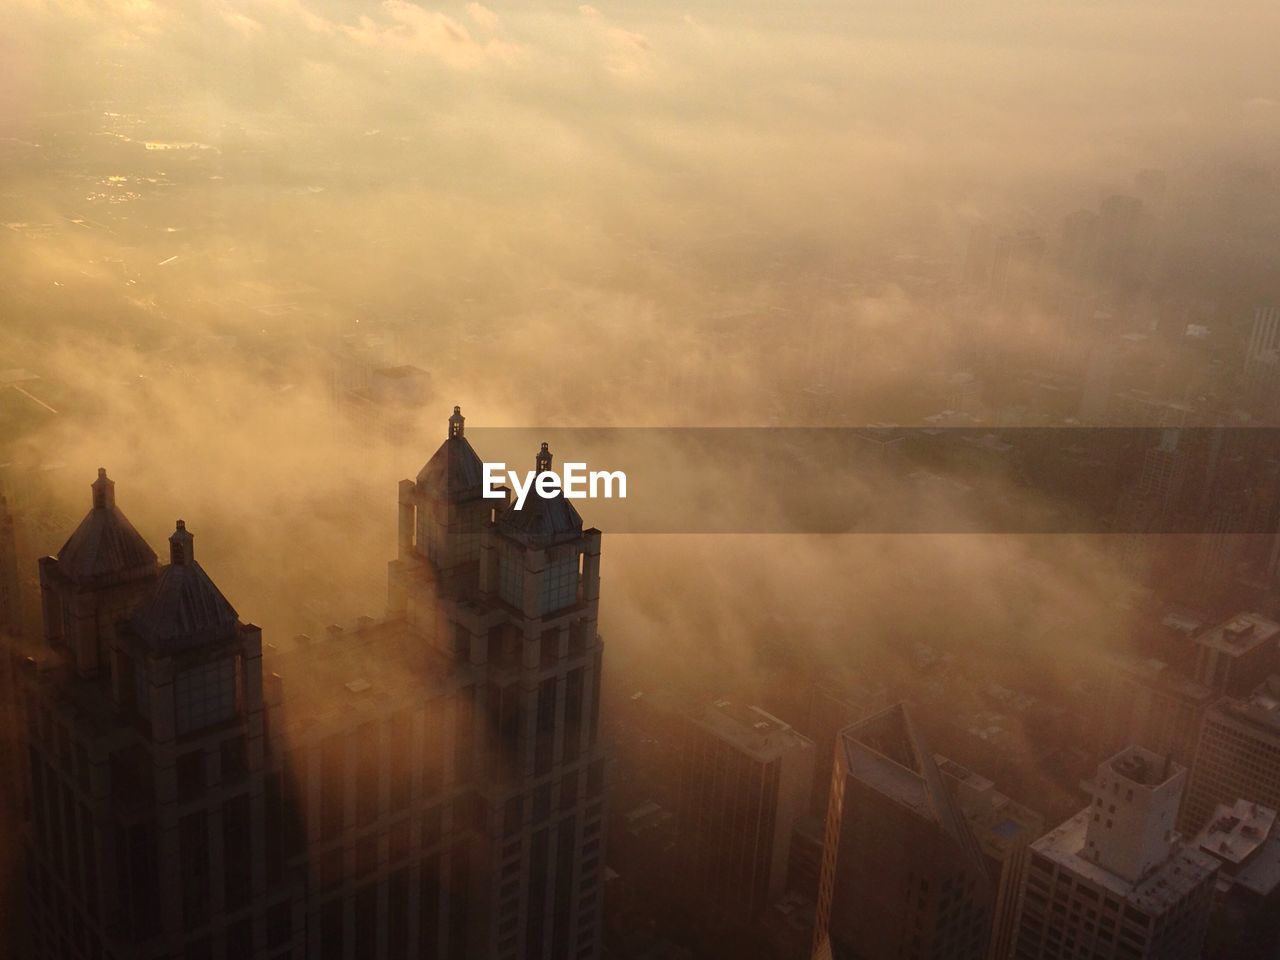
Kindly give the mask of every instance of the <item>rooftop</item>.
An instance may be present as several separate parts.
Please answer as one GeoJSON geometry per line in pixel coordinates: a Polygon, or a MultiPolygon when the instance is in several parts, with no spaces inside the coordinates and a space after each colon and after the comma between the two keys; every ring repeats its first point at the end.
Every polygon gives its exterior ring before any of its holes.
{"type": "Polygon", "coordinates": [[[449,422],[449,431],[445,440],[419,472],[416,481],[422,492],[455,500],[478,498],[482,495],[483,475],[483,464],[464,434],[464,420],[457,406],[449,422]]]}
{"type": "Polygon", "coordinates": [[[402,620],[377,621],[361,617],[349,628],[331,626],[324,637],[303,636],[269,642],[264,649],[264,673],[279,675],[287,708],[283,716],[287,735],[323,734],[329,727],[349,726],[359,715],[378,716],[400,703],[415,706],[446,692],[450,667],[402,620]]]}
{"type": "MultiPolygon", "coordinates": [[[[583,521],[575,507],[559,491],[546,498],[539,493],[535,484],[530,491],[522,507],[518,509],[513,502],[497,515],[497,526],[500,532],[523,543],[542,546],[574,540],[583,533],[583,521]]],[[[538,474],[551,469],[552,457],[547,444],[543,443],[535,459],[535,469],[538,474]]]]}
{"type": "Polygon", "coordinates": [[[1132,746],[1105,762],[1115,774],[1137,785],[1152,787],[1157,787],[1170,781],[1182,768],[1172,763],[1167,756],[1159,755],[1138,746],[1132,746]]]}
{"type": "Polygon", "coordinates": [[[1088,860],[1082,854],[1092,810],[1086,808],[1033,843],[1031,849],[1079,877],[1085,879],[1150,915],[1159,915],[1178,902],[1218,869],[1218,861],[1195,846],[1179,843],[1170,858],[1138,882],[1131,882],[1088,860]]]}
{"type": "Polygon", "coordinates": [[[983,872],[980,849],[931,753],[925,749],[904,704],[900,703],[842,730],[838,747],[843,753],[849,776],[907,808],[923,819],[933,822],[974,861],[979,872],[983,872]]]}
{"type": "Polygon", "coordinates": [[[1266,642],[1274,642],[1280,634],[1280,625],[1256,613],[1241,613],[1227,621],[1211,628],[1196,638],[1196,643],[1225,653],[1232,656],[1240,656],[1251,651],[1266,642]]]}
{"type": "Polygon", "coordinates": [[[114,581],[155,572],[157,556],[115,503],[115,483],[107,477],[105,469],[99,468],[97,480],[91,485],[93,493],[91,509],[57,554],[59,572],[76,583],[114,581]]]}
{"type": "Polygon", "coordinates": [[[1223,698],[1212,707],[1212,711],[1261,727],[1273,734],[1280,734],[1280,676],[1273,675],[1257,688],[1247,699],[1223,698]]]}
{"type": "Polygon", "coordinates": [[[182,520],[178,520],[175,532],[170,538],[172,562],[163,569],[151,593],[132,614],[131,625],[153,649],[191,647],[233,637],[238,618],[235,610],[194,558],[191,536],[182,520]]]}
{"type": "Polygon", "coordinates": [[[1240,798],[1233,804],[1220,804],[1213,817],[1196,839],[1196,843],[1202,848],[1224,862],[1239,866],[1254,855],[1266,842],[1276,821],[1277,811],[1240,798]]]}
{"type": "Polygon", "coordinates": [[[812,742],[783,721],[758,707],[738,704],[721,698],[705,706],[694,718],[702,727],[762,763],[770,762],[798,747],[812,748],[812,742]]]}
{"type": "Polygon", "coordinates": [[[1023,845],[1039,834],[1044,826],[1040,815],[998,791],[992,781],[941,755],[934,755],[938,768],[946,779],[980,845],[989,851],[995,848],[1002,850],[1020,840],[1023,845]]]}

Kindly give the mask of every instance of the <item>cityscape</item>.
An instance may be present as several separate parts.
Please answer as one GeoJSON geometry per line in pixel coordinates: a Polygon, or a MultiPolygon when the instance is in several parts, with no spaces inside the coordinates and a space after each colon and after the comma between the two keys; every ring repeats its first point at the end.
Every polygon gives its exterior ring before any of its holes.
{"type": "Polygon", "coordinates": [[[8,2],[0,47],[0,959],[76,960],[1277,960],[1280,956],[1280,77],[1273,50],[1280,10],[1260,0],[1071,5],[779,4],[259,0],[8,2]]]}

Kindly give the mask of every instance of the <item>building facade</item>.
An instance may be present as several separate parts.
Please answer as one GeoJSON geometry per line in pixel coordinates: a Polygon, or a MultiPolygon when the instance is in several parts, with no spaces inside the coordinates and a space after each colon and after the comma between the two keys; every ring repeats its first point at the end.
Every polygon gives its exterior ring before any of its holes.
{"type": "Polygon", "coordinates": [[[756,917],[785,891],[793,827],[806,811],[814,761],[814,743],[760,708],[718,700],[688,718],[681,744],[677,815],[677,848],[681,871],[680,882],[688,885],[690,898],[718,917],[742,919],[756,917]]]}
{"type": "MultiPolygon", "coordinates": [[[[456,408],[445,441],[415,480],[401,482],[398,556],[390,563],[387,617],[328,629],[323,637],[267,641],[236,612],[195,559],[194,538],[179,520],[164,565],[115,505],[114,484],[100,471],[90,512],[57,556],[40,561],[47,651],[22,663],[18,677],[32,800],[26,847],[38,957],[179,960],[449,960],[599,957],[607,758],[598,736],[602,645],[597,632],[600,538],[562,498],[532,498],[523,511],[480,497],[480,465],[456,408]]],[[[545,444],[537,468],[551,468],[545,444]]]]}
{"type": "Polygon", "coordinates": [[[813,960],[873,960],[943,958],[978,960],[987,956],[993,903],[990,882],[982,852],[931,753],[925,749],[904,706],[900,703],[844,730],[838,743],[828,815],[814,935],[813,960]]]}
{"type": "Polygon", "coordinates": [[[1272,677],[1245,699],[1223,698],[1208,709],[1202,724],[1187,796],[1180,820],[1181,828],[1188,833],[1202,829],[1219,805],[1242,799],[1280,809],[1280,681],[1272,677]]]}
{"type": "Polygon", "coordinates": [[[1018,960],[1089,958],[1100,960],[1194,960],[1201,955],[1210,912],[1217,862],[1192,844],[1183,843],[1174,829],[1186,769],[1141,747],[1130,747],[1101,764],[1091,788],[1093,798],[1090,806],[1032,844],[1014,957],[1018,960]]]}

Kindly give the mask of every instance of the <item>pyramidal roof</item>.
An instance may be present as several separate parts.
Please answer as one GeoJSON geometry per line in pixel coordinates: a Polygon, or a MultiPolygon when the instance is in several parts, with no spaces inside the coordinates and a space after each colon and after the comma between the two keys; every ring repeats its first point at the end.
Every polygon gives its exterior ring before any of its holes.
{"type": "Polygon", "coordinates": [[[141,603],[131,617],[132,628],[154,649],[175,650],[189,648],[234,638],[238,614],[194,558],[193,537],[186,529],[184,521],[178,520],[174,534],[170,537],[171,561],[162,571],[150,596],[141,603]]]}
{"type": "Polygon", "coordinates": [[[453,500],[478,498],[482,495],[483,465],[481,460],[464,436],[464,419],[456,405],[449,420],[449,431],[446,439],[415,477],[417,483],[425,492],[453,500]]]}
{"type": "Polygon", "coordinates": [[[59,570],[75,583],[100,585],[155,573],[157,555],[115,504],[115,482],[108,478],[105,469],[99,468],[97,480],[92,484],[93,497],[91,509],[57,554],[59,570]]]}
{"type": "MultiPolygon", "coordinates": [[[[535,483],[528,494],[522,508],[517,509],[514,501],[497,516],[498,530],[508,536],[530,545],[543,546],[575,539],[582,534],[583,522],[577,510],[559,491],[547,498],[538,494],[535,483]]],[[[551,470],[552,457],[547,443],[543,443],[535,461],[536,474],[551,470]]]]}

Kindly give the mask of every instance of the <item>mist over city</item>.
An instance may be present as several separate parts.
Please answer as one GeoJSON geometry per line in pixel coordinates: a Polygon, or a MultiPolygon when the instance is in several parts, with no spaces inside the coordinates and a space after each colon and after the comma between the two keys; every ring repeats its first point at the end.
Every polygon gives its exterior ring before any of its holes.
{"type": "Polygon", "coordinates": [[[0,956],[127,960],[494,958],[832,960],[898,958],[1274,958],[1280,950],[1280,393],[1280,9],[1261,2],[1010,3],[412,3],[405,0],[0,0],[0,940],[0,956]],[[581,459],[630,472],[627,502],[480,497],[483,462],[539,473],[581,459]]]}

